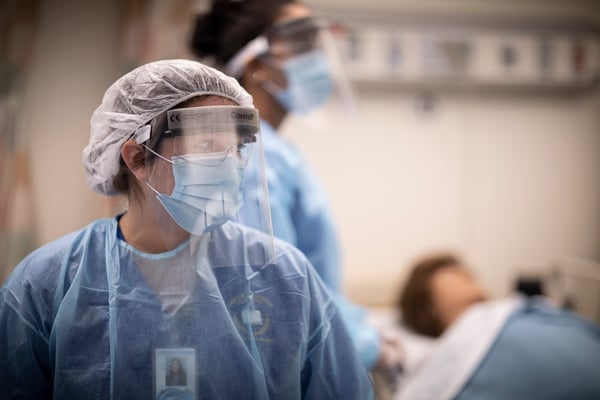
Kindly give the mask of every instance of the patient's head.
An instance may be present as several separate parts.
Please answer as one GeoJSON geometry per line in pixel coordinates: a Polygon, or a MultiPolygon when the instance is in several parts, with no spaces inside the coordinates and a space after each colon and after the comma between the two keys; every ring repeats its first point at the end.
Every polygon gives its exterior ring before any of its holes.
{"type": "Polygon", "coordinates": [[[403,322],[417,333],[428,336],[437,337],[471,305],[485,300],[487,296],[484,291],[459,258],[451,254],[442,254],[426,257],[415,264],[406,282],[398,300],[403,322]]]}

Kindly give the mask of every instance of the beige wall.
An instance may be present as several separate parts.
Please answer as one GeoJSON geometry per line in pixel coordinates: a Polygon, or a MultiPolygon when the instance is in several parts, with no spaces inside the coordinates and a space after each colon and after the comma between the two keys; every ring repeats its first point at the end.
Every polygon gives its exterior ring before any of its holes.
{"type": "Polygon", "coordinates": [[[494,296],[506,294],[516,273],[546,270],[557,256],[568,254],[596,260],[600,258],[600,96],[597,91],[573,96],[517,93],[513,94],[442,93],[438,96],[433,114],[423,115],[415,111],[416,96],[410,94],[365,92],[360,95],[361,118],[350,119],[332,107],[327,116],[317,123],[291,122],[285,127],[289,134],[303,149],[324,181],[330,195],[344,247],[347,286],[352,296],[362,301],[376,304],[390,302],[408,264],[429,250],[450,249],[463,253],[494,296]]]}
{"type": "MultiPolygon", "coordinates": [[[[326,117],[312,122],[289,120],[285,127],[286,134],[300,145],[325,183],[337,221],[344,250],[346,286],[352,298],[364,303],[379,304],[390,302],[409,262],[429,249],[452,248],[462,252],[495,296],[507,293],[513,273],[522,268],[543,268],[555,255],[568,254],[600,261],[600,94],[597,90],[574,96],[547,94],[504,94],[441,92],[436,98],[434,113],[424,115],[414,109],[419,96],[404,90],[359,90],[360,117],[351,120],[333,106],[320,114],[326,117]]],[[[32,142],[32,168],[40,237],[43,244],[108,213],[105,201],[85,188],[80,153],[88,138],[89,117],[101,99],[103,91],[121,72],[117,56],[118,1],[82,2],[74,0],[48,0],[45,6],[31,75],[28,83],[22,117],[23,130],[32,142]]],[[[556,10],[533,1],[524,6],[516,2],[475,2],[461,1],[450,13],[484,10],[483,3],[510,13],[556,10]]],[[[398,10],[441,7],[448,2],[379,2],[378,7],[398,10]]],[[[579,14],[591,2],[563,2],[567,14],[579,14]]],[[[359,7],[357,2],[349,2],[349,7],[359,7]]]]}
{"type": "Polygon", "coordinates": [[[37,220],[40,241],[44,243],[65,233],[79,228],[99,215],[100,196],[95,195],[85,187],[81,153],[89,138],[89,122],[91,114],[100,102],[104,91],[118,76],[119,71],[116,59],[117,37],[116,1],[82,2],[74,0],[53,0],[44,2],[36,46],[29,78],[27,82],[21,121],[24,132],[31,142],[31,157],[37,220]]]}

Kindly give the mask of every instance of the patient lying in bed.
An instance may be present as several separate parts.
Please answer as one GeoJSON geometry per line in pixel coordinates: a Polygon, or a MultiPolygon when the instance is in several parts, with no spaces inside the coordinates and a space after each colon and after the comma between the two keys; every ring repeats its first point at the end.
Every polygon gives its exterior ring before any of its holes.
{"type": "Polygon", "coordinates": [[[402,316],[395,326],[404,341],[406,356],[405,372],[394,395],[394,400],[445,399],[471,400],[476,399],[600,399],[600,327],[589,322],[572,313],[558,309],[543,298],[529,298],[516,296],[502,300],[488,301],[485,292],[459,259],[451,255],[441,255],[422,260],[412,271],[398,300],[398,315],[402,316]]]}

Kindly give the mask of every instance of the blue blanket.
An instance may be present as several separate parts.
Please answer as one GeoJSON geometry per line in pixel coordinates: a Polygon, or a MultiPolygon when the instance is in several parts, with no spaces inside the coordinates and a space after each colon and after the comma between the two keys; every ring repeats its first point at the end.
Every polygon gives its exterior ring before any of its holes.
{"type": "Polygon", "coordinates": [[[473,305],[437,340],[424,361],[416,370],[406,376],[395,396],[395,400],[481,400],[537,400],[585,400],[600,399],[600,326],[585,320],[573,313],[561,310],[541,298],[512,298],[473,305]]]}

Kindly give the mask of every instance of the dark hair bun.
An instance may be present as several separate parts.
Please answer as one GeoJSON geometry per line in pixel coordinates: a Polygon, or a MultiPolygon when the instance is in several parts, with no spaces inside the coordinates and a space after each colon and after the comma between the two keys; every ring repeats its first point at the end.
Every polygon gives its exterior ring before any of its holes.
{"type": "Polygon", "coordinates": [[[220,25],[211,13],[197,15],[194,23],[194,27],[191,38],[191,48],[194,54],[200,58],[214,55],[217,46],[216,41],[219,35],[219,25],[220,25]]]}
{"type": "Polygon", "coordinates": [[[225,65],[242,47],[265,31],[271,26],[284,5],[295,2],[292,0],[213,0],[209,11],[196,17],[190,44],[191,50],[198,58],[212,56],[217,63],[225,65]]]}

